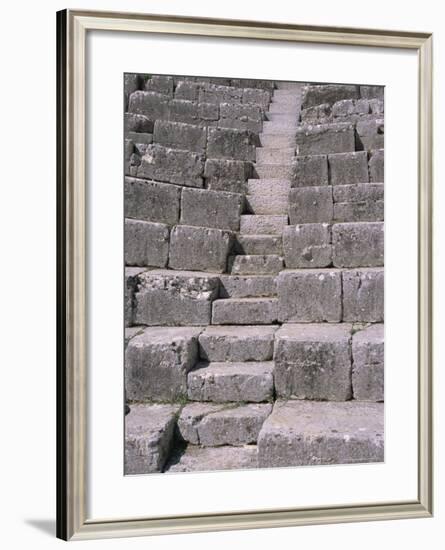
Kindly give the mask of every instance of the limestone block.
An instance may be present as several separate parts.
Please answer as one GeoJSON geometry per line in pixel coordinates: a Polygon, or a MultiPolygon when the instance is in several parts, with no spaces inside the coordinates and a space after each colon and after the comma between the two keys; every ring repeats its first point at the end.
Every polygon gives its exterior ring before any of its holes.
{"type": "Polygon", "coordinates": [[[384,318],[384,272],[383,268],[369,268],[365,269],[344,270],[342,274],[343,282],[343,321],[352,322],[383,322],[384,318]]]}
{"type": "Polygon", "coordinates": [[[179,219],[179,215],[181,188],[173,185],[127,177],[126,176],[124,186],[124,203],[125,217],[148,221],[164,223],[171,225],[177,223],[179,219]]]}
{"type": "Polygon", "coordinates": [[[362,99],[354,100],[348,99],[350,100],[342,100],[335,103],[332,108],[332,113],[334,117],[342,117],[340,118],[348,117],[352,115],[367,115],[371,113],[371,109],[368,99],[362,99]]]}
{"type": "Polygon", "coordinates": [[[207,159],[205,165],[204,176],[207,188],[212,190],[242,193],[246,193],[246,181],[251,177],[252,171],[252,163],[240,160],[220,159],[207,159]]]}
{"type": "Polygon", "coordinates": [[[384,401],[384,324],[374,324],[354,334],[352,341],[352,354],[353,358],[352,383],[354,398],[361,401],[384,401]]]}
{"type": "Polygon", "coordinates": [[[124,242],[124,246],[125,264],[131,266],[140,266],[163,267],[167,265],[169,245],[169,226],[163,224],[129,219],[125,219],[124,242]]]}
{"type": "Polygon", "coordinates": [[[145,85],[145,91],[151,91],[156,92],[171,97],[173,96],[174,84],[173,77],[164,75],[153,75],[151,78],[146,80],[145,85]]]}
{"type": "Polygon", "coordinates": [[[288,217],[283,215],[241,215],[240,232],[245,235],[260,235],[281,234],[288,221],[288,217]]]}
{"type": "Polygon", "coordinates": [[[371,183],[369,184],[360,184],[342,185],[333,187],[334,207],[334,221],[341,222],[351,222],[382,221],[384,218],[384,188],[383,184],[377,183],[378,184],[371,183]]]}
{"type": "Polygon", "coordinates": [[[140,88],[141,82],[140,75],[133,73],[124,73],[124,86],[125,106],[126,110],[128,108],[129,96],[134,92],[140,88]]]}
{"type": "Polygon", "coordinates": [[[301,109],[301,122],[306,123],[318,124],[324,122],[331,117],[331,105],[328,103],[324,103],[322,104],[307,108],[301,109]]]}
{"type": "Polygon", "coordinates": [[[371,182],[382,183],[384,182],[384,149],[378,149],[377,150],[371,151],[369,161],[369,168],[370,180],[371,182]]]}
{"type": "Polygon", "coordinates": [[[384,99],[384,86],[378,86],[362,85],[364,86],[360,86],[360,97],[368,99],[376,98],[382,100],[384,99]]]}
{"type": "Polygon", "coordinates": [[[128,132],[132,132],[153,133],[154,122],[145,116],[140,114],[126,112],[124,115],[124,128],[126,135],[128,132]]]}
{"type": "Polygon", "coordinates": [[[207,156],[210,158],[220,158],[249,161],[255,161],[255,149],[259,144],[259,139],[257,135],[250,131],[246,130],[238,130],[226,128],[208,128],[207,156]]]}
{"type": "Polygon", "coordinates": [[[305,224],[285,227],[283,234],[283,245],[285,266],[288,268],[303,268],[326,267],[332,264],[331,228],[329,224],[305,224]]]}
{"type": "Polygon", "coordinates": [[[125,270],[124,303],[124,311],[125,327],[131,327],[134,323],[135,311],[135,293],[138,283],[138,276],[145,271],[145,269],[136,267],[126,267],[125,270]]]}
{"type": "Polygon", "coordinates": [[[234,252],[238,254],[254,255],[258,254],[263,255],[273,254],[281,256],[283,255],[283,250],[282,237],[279,235],[242,235],[240,234],[236,236],[236,240],[234,244],[234,252]]]}
{"type": "Polygon", "coordinates": [[[290,225],[297,225],[307,223],[330,223],[333,218],[333,198],[331,186],[313,186],[309,187],[292,188],[289,195],[289,219],[290,225]]]}
{"type": "Polygon", "coordinates": [[[310,155],[308,156],[296,156],[294,163],[294,171],[292,181],[292,187],[317,186],[328,185],[329,181],[328,176],[328,172],[327,155],[310,155]]]}
{"type": "Polygon", "coordinates": [[[134,113],[145,115],[149,119],[153,121],[158,119],[167,118],[168,116],[168,99],[164,95],[153,92],[142,91],[138,90],[133,92],[129,97],[129,104],[128,111],[134,113]]]}
{"type": "Polygon", "coordinates": [[[135,145],[141,152],[141,154],[145,154],[145,150],[140,146],[152,144],[153,138],[153,134],[149,133],[135,132],[129,132],[126,134],[126,138],[132,141],[135,145]]]}
{"type": "Polygon", "coordinates": [[[124,341],[124,348],[126,349],[128,345],[128,344],[133,337],[139,334],[143,331],[145,327],[139,326],[134,326],[132,327],[127,327],[125,328],[124,341]]]}
{"type": "Polygon", "coordinates": [[[345,223],[335,224],[332,229],[333,261],[334,266],[339,267],[373,267],[382,266],[384,261],[384,226],[383,222],[362,222],[358,223],[345,223]]]}
{"type": "Polygon", "coordinates": [[[176,122],[157,120],[154,125],[154,131],[153,138],[154,142],[164,146],[191,151],[202,154],[205,152],[207,139],[207,129],[199,126],[180,122],[176,122]]]}
{"type": "Polygon", "coordinates": [[[238,298],[261,297],[270,297],[276,295],[276,277],[259,275],[254,276],[250,275],[246,276],[226,275],[222,275],[220,279],[221,280],[220,291],[220,298],[238,298]]]}
{"type": "Polygon", "coordinates": [[[175,99],[186,100],[197,101],[199,96],[200,83],[194,82],[187,80],[182,80],[177,83],[174,95],[175,99]]]}
{"type": "Polygon", "coordinates": [[[211,103],[198,103],[198,110],[199,118],[203,121],[217,121],[220,116],[219,105],[211,103]]]}
{"type": "Polygon", "coordinates": [[[356,130],[358,138],[358,142],[362,148],[366,151],[377,149],[384,149],[384,120],[380,118],[378,119],[374,119],[358,121],[356,126],[356,130]]]}
{"type": "Polygon", "coordinates": [[[304,125],[297,128],[296,133],[296,147],[297,155],[316,155],[321,154],[350,152],[355,150],[355,143],[354,128],[352,124],[348,123],[337,123],[333,124],[304,125]]]}
{"type": "Polygon", "coordinates": [[[244,88],[243,92],[242,101],[244,104],[248,103],[261,105],[265,110],[268,106],[271,98],[271,94],[269,90],[265,90],[252,88],[244,88]]]}
{"type": "Polygon", "coordinates": [[[176,99],[169,101],[168,108],[168,119],[173,122],[179,122],[193,124],[197,124],[200,122],[199,111],[199,107],[197,101],[191,101],[176,99]]]}
{"type": "Polygon", "coordinates": [[[216,300],[213,305],[212,320],[212,324],[244,325],[259,324],[274,324],[277,320],[277,298],[240,298],[238,299],[224,299],[216,300]]]}
{"type": "Polygon", "coordinates": [[[230,273],[234,275],[269,275],[278,274],[283,268],[283,257],[276,255],[239,255],[235,256],[230,256],[228,263],[230,273]]]}
{"type": "Polygon", "coordinates": [[[328,84],[330,85],[310,85],[305,88],[303,95],[302,107],[306,108],[326,103],[331,104],[344,99],[355,99],[359,98],[359,86],[354,85],[328,84]]]}
{"type": "Polygon", "coordinates": [[[368,170],[368,161],[366,151],[362,151],[358,152],[334,154],[328,155],[328,160],[330,176],[330,181],[332,185],[338,185],[362,183],[366,183],[369,181],[368,170]]]}
{"type": "Polygon", "coordinates": [[[240,103],[242,100],[243,92],[243,88],[235,88],[228,86],[219,85],[210,83],[202,86],[199,92],[199,101],[202,102],[213,103],[236,102],[240,103]]]}
{"type": "Polygon", "coordinates": [[[184,472],[203,471],[226,470],[251,469],[258,467],[257,447],[254,445],[249,445],[241,447],[226,446],[216,447],[202,447],[190,445],[184,451],[180,452],[172,458],[167,467],[167,472],[184,472]]]}

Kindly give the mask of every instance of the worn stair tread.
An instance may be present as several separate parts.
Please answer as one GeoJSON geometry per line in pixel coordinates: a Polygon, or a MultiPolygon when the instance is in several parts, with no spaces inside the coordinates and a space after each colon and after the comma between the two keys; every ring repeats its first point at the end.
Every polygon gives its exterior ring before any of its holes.
{"type": "Polygon", "coordinates": [[[281,234],[286,226],[288,225],[288,219],[287,215],[242,215],[240,219],[240,233],[243,235],[251,234],[249,235],[272,235],[281,234]]]}
{"type": "Polygon", "coordinates": [[[283,240],[281,234],[274,235],[270,234],[266,235],[240,235],[236,235],[236,239],[234,245],[233,252],[237,254],[244,254],[253,255],[258,254],[262,255],[271,254],[283,255],[283,240]]]}
{"type": "Polygon", "coordinates": [[[215,447],[203,447],[188,445],[186,449],[175,452],[167,465],[165,472],[181,472],[230,470],[243,469],[253,469],[258,467],[257,448],[255,445],[251,445],[240,447],[227,446],[215,447]]]}
{"type": "Polygon", "coordinates": [[[260,147],[256,149],[256,165],[265,164],[277,164],[291,162],[295,154],[295,148],[291,147],[282,148],[278,147],[260,147]]]}
{"type": "Polygon", "coordinates": [[[278,305],[278,298],[260,298],[251,298],[238,298],[218,299],[213,302],[212,315],[212,324],[227,324],[231,325],[242,324],[272,324],[276,322],[278,313],[277,309],[278,305]]]}
{"type": "Polygon", "coordinates": [[[295,139],[295,132],[286,132],[280,133],[274,132],[276,133],[260,133],[259,138],[260,142],[263,147],[275,147],[273,148],[284,147],[286,148],[291,147],[295,147],[296,140],[295,139]]]}
{"type": "Polygon", "coordinates": [[[276,277],[268,275],[247,275],[243,276],[237,275],[221,275],[220,298],[246,298],[269,297],[276,297],[276,277]]]}
{"type": "Polygon", "coordinates": [[[257,176],[261,179],[292,179],[295,169],[292,161],[290,161],[286,163],[283,162],[274,164],[274,163],[255,164],[254,169],[257,176]]]}
{"type": "Polygon", "coordinates": [[[258,274],[271,275],[277,274],[284,268],[283,258],[278,255],[268,254],[270,255],[237,255],[229,257],[228,262],[230,273],[236,275],[254,275],[258,274]]]}

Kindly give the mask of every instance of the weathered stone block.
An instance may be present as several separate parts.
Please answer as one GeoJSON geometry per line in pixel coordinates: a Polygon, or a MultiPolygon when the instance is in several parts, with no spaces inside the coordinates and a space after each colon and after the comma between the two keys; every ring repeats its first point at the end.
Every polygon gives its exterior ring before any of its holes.
{"type": "Polygon", "coordinates": [[[275,298],[242,298],[234,299],[224,299],[216,300],[213,305],[212,320],[212,324],[244,325],[261,324],[274,324],[277,320],[277,310],[278,300],[275,298]]]}
{"type": "Polygon", "coordinates": [[[125,264],[131,266],[140,266],[163,267],[167,266],[169,243],[169,226],[162,224],[137,220],[125,219],[124,242],[124,246],[125,264]]]}
{"type": "Polygon", "coordinates": [[[384,401],[384,324],[375,324],[354,334],[352,341],[352,354],[353,358],[352,383],[354,399],[366,401],[384,401]]]}
{"type": "Polygon", "coordinates": [[[371,267],[382,266],[384,261],[384,226],[383,222],[363,222],[359,223],[345,223],[335,224],[332,229],[333,259],[334,266],[339,267],[371,267]]]}
{"type": "Polygon", "coordinates": [[[220,111],[220,118],[232,119],[249,120],[260,122],[262,121],[264,117],[263,110],[257,105],[251,104],[229,103],[221,103],[219,107],[220,111]]]}
{"type": "Polygon", "coordinates": [[[148,145],[152,143],[153,139],[153,134],[149,133],[135,132],[128,132],[125,137],[130,140],[134,143],[137,148],[141,150],[141,154],[145,154],[145,150],[146,149],[142,150],[141,145],[148,145]]]}
{"type": "Polygon", "coordinates": [[[295,225],[307,223],[331,223],[333,216],[333,203],[332,188],[329,186],[313,186],[309,187],[292,188],[289,194],[289,220],[291,225],[295,225]]]}
{"type": "Polygon", "coordinates": [[[208,361],[227,362],[264,361],[271,360],[273,356],[274,342],[274,334],[277,327],[269,326],[208,326],[199,337],[200,353],[201,358],[208,361]]]}
{"type": "Polygon", "coordinates": [[[330,180],[332,185],[338,185],[362,183],[366,183],[369,181],[367,152],[362,152],[344,153],[329,155],[328,159],[330,175],[330,180]]]}
{"type": "Polygon", "coordinates": [[[234,256],[230,256],[228,263],[230,273],[234,275],[271,275],[279,273],[283,268],[283,258],[277,255],[238,255],[234,256]]]}
{"type": "Polygon", "coordinates": [[[153,75],[151,78],[146,80],[145,85],[145,90],[155,92],[172,97],[173,95],[174,84],[173,77],[164,75],[153,75]]]}
{"type": "Polygon", "coordinates": [[[282,256],[283,254],[283,250],[282,237],[279,235],[237,235],[234,245],[234,251],[236,254],[257,255],[268,255],[270,254],[282,256]]]}
{"type": "Polygon", "coordinates": [[[245,235],[270,235],[276,234],[280,235],[283,231],[286,225],[287,227],[288,217],[283,215],[241,215],[240,232],[245,235]]]}
{"type": "Polygon", "coordinates": [[[244,88],[243,93],[242,101],[244,104],[248,103],[261,105],[266,110],[271,100],[271,94],[269,90],[264,90],[252,88],[244,88]]]}
{"type": "Polygon", "coordinates": [[[371,108],[368,100],[364,99],[353,100],[349,99],[350,100],[342,100],[335,103],[332,108],[332,113],[334,117],[338,117],[342,118],[349,117],[352,115],[366,115],[371,112],[371,108]]]}
{"type": "Polygon", "coordinates": [[[202,447],[189,445],[185,450],[174,455],[168,465],[166,471],[171,472],[183,472],[225,470],[254,469],[258,467],[257,447],[254,445],[239,447],[228,446],[214,447],[202,447]]]}
{"type": "Polygon", "coordinates": [[[306,125],[298,127],[296,131],[296,147],[297,155],[316,155],[321,154],[350,152],[355,150],[355,145],[354,126],[348,123],[336,123],[334,124],[306,125]]]}
{"type": "Polygon", "coordinates": [[[210,158],[222,158],[238,160],[251,161],[255,161],[255,149],[259,144],[259,139],[257,135],[247,130],[237,130],[226,128],[208,128],[207,156],[210,158]]]}
{"type": "Polygon", "coordinates": [[[371,151],[369,161],[369,168],[370,180],[371,182],[382,183],[384,182],[384,149],[378,149],[377,150],[371,151]]]}
{"type": "Polygon", "coordinates": [[[370,268],[366,269],[346,270],[342,272],[343,284],[343,321],[352,322],[383,322],[384,318],[384,272],[383,268],[370,268]]]}
{"type": "Polygon", "coordinates": [[[129,107],[127,111],[144,115],[149,119],[153,121],[162,118],[168,118],[168,100],[164,95],[153,92],[139,91],[134,91],[129,97],[129,107]]]}
{"type": "Polygon", "coordinates": [[[331,228],[329,224],[307,224],[285,227],[283,234],[283,240],[284,260],[287,268],[303,268],[326,267],[332,264],[331,228]]]}
{"type": "Polygon", "coordinates": [[[199,118],[203,121],[217,121],[220,115],[219,108],[219,104],[207,103],[198,103],[198,110],[199,118]]]}
{"type": "Polygon", "coordinates": [[[126,351],[125,360],[125,384],[127,399],[139,401],[146,400],[162,401],[182,399],[187,393],[187,374],[195,365],[198,361],[198,337],[202,329],[189,327],[158,327],[147,327],[143,332],[130,341],[126,351]]]}
{"type": "Polygon", "coordinates": [[[274,375],[276,392],[279,397],[316,400],[343,401],[352,398],[351,377],[351,355],[350,346],[352,325],[342,324],[320,324],[290,324],[284,325],[277,331],[274,355],[275,367],[274,375]]]}
{"type": "Polygon", "coordinates": [[[125,113],[124,118],[124,127],[125,133],[132,132],[152,133],[154,125],[153,121],[143,115],[135,113],[125,113]]]}
{"type": "Polygon", "coordinates": [[[301,121],[304,123],[308,123],[317,124],[325,122],[331,117],[331,106],[328,102],[323,104],[311,107],[302,109],[301,112],[301,121]]]}
{"type": "Polygon", "coordinates": [[[382,221],[384,218],[384,188],[383,184],[374,184],[357,184],[338,186],[333,187],[334,207],[334,221],[341,222],[382,221]]]}
{"type": "Polygon", "coordinates": [[[357,136],[359,146],[366,151],[377,149],[384,149],[384,120],[379,118],[380,119],[374,119],[358,121],[356,127],[357,136]]]}
{"type": "Polygon", "coordinates": [[[383,115],[384,113],[384,101],[381,99],[370,99],[369,102],[370,109],[372,114],[377,115],[383,115]]]}
{"type": "Polygon", "coordinates": [[[273,373],[274,365],[273,362],[253,362],[231,363],[221,362],[207,363],[199,363],[195,369],[188,373],[188,399],[195,401],[209,401],[218,403],[225,402],[260,402],[272,400],[273,394],[273,373]]]}
{"type": "Polygon", "coordinates": [[[243,90],[240,88],[233,88],[233,87],[209,83],[202,86],[199,92],[199,101],[202,102],[213,103],[236,102],[240,103],[242,100],[243,90]]]}
{"type": "Polygon", "coordinates": [[[182,80],[177,83],[174,95],[176,99],[196,101],[198,100],[199,94],[200,84],[196,82],[193,82],[189,80],[182,80]]]}
{"type": "Polygon", "coordinates": [[[126,327],[125,329],[124,342],[124,348],[126,349],[131,339],[142,332],[143,331],[145,327],[138,326],[134,326],[132,327],[126,327]]]}
{"type": "Polygon", "coordinates": [[[347,99],[357,99],[360,97],[359,92],[359,86],[354,85],[328,84],[330,85],[310,85],[305,88],[303,92],[302,107],[306,108],[327,103],[332,104],[340,100],[347,99]]]}
{"type": "Polygon", "coordinates": [[[130,267],[126,267],[125,270],[124,303],[124,311],[125,327],[131,327],[134,323],[135,311],[135,292],[137,287],[139,274],[143,273],[145,270],[144,268],[130,267]]]}
{"type": "Polygon", "coordinates": [[[126,177],[124,187],[124,203],[125,217],[148,221],[164,223],[171,225],[178,223],[179,215],[181,188],[176,186],[163,183],[142,180],[134,178],[126,177]]]}
{"type": "Polygon", "coordinates": [[[240,218],[244,205],[244,198],[242,194],[204,189],[190,189],[184,188],[182,193],[181,212],[181,224],[237,231],[240,226],[240,218]]]}
{"type": "Polygon", "coordinates": [[[206,159],[204,174],[207,188],[212,190],[242,193],[246,193],[246,182],[251,177],[252,171],[252,163],[240,160],[220,159],[206,159]]]}
{"type": "Polygon", "coordinates": [[[379,86],[364,85],[360,86],[360,97],[364,98],[369,99],[375,98],[383,100],[384,98],[384,86],[379,86]]]}
{"type": "Polygon", "coordinates": [[[167,148],[160,145],[149,145],[137,171],[138,178],[152,179],[164,182],[173,183],[191,187],[203,187],[203,177],[204,164],[203,157],[199,154],[183,150],[167,148]]]}
{"type": "Polygon", "coordinates": [[[304,269],[296,270],[282,271],[277,278],[278,292],[278,317],[280,322],[337,322],[341,321],[342,306],[341,301],[342,292],[341,285],[341,273],[337,270],[327,270],[304,269]]]}
{"type": "Polygon", "coordinates": [[[263,179],[259,180],[251,178],[248,182],[248,194],[246,197],[246,203],[249,211],[256,214],[277,215],[287,214],[288,208],[290,185],[290,181],[286,180],[270,179],[272,180],[263,179]]]}
{"type": "Polygon", "coordinates": [[[220,288],[220,298],[238,298],[261,297],[270,297],[276,295],[276,280],[275,276],[244,276],[222,275],[220,279],[221,283],[220,288]]]}
{"type": "Polygon", "coordinates": [[[125,104],[125,108],[128,108],[129,96],[134,92],[139,89],[141,84],[141,80],[140,75],[133,73],[124,73],[124,88],[125,104]]]}
{"type": "Polygon", "coordinates": [[[183,271],[179,272],[168,270],[153,270],[146,272],[139,276],[140,285],[135,295],[136,307],[135,319],[137,324],[143,324],[151,326],[196,326],[210,324],[211,316],[211,302],[218,297],[219,280],[216,275],[183,271]]]}
{"type": "Polygon", "coordinates": [[[125,475],[145,474],[155,472],[161,472],[163,468],[171,449],[174,437],[174,429],[179,406],[154,404],[155,405],[132,405],[130,412],[125,418],[125,475]]]}
{"type": "Polygon", "coordinates": [[[329,181],[328,174],[328,170],[327,155],[311,155],[309,156],[296,156],[294,163],[294,171],[292,179],[292,187],[315,186],[319,186],[328,185],[329,181]]]}
{"type": "Polygon", "coordinates": [[[258,438],[259,460],[259,467],[283,467],[308,465],[380,462],[384,461],[384,410],[382,404],[353,402],[317,402],[293,400],[276,402],[272,413],[265,422],[258,438]]]}
{"type": "Polygon", "coordinates": [[[168,107],[168,120],[175,122],[179,122],[193,124],[197,124],[200,122],[199,113],[199,109],[197,101],[191,101],[175,99],[169,102],[168,107]]]}
{"type": "Polygon", "coordinates": [[[155,143],[159,143],[165,147],[169,147],[191,151],[203,154],[205,152],[207,139],[207,132],[206,128],[186,123],[157,120],[154,125],[154,133],[153,138],[155,143]]]}

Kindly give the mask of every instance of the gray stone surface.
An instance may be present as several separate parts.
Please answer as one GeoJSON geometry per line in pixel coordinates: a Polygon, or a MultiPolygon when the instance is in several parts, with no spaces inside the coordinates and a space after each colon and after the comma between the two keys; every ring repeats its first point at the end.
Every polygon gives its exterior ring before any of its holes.
{"type": "Polygon", "coordinates": [[[370,182],[384,183],[384,149],[378,149],[370,152],[369,166],[370,182]]]}
{"type": "Polygon", "coordinates": [[[132,93],[140,88],[141,84],[141,80],[140,75],[133,73],[124,73],[124,88],[125,108],[128,108],[129,97],[132,93]]]}
{"type": "Polygon", "coordinates": [[[307,223],[331,223],[333,216],[333,198],[331,186],[313,186],[309,187],[292,188],[289,195],[289,220],[291,225],[295,225],[307,223]]]}
{"type": "Polygon", "coordinates": [[[199,91],[199,101],[202,102],[214,103],[218,104],[226,102],[240,103],[242,102],[243,90],[242,88],[236,88],[228,86],[213,84],[209,83],[201,87],[199,91]]]}
{"type": "Polygon", "coordinates": [[[200,123],[201,121],[199,114],[199,106],[198,102],[175,99],[169,102],[168,107],[168,118],[171,122],[175,122],[186,123],[195,125],[200,123]]]}
{"type": "Polygon", "coordinates": [[[227,258],[231,248],[233,238],[231,232],[203,227],[196,227],[184,225],[179,225],[174,227],[171,232],[169,262],[168,264],[170,268],[180,270],[193,270],[208,271],[217,273],[221,273],[226,270],[227,262],[227,258]]]}
{"type": "Polygon", "coordinates": [[[301,121],[304,123],[315,123],[313,124],[321,123],[327,121],[331,118],[332,109],[330,103],[325,103],[307,108],[301,110],[301,121]]]}
{"type": "Polygon", "coordinates": [[[273,394],[273,378],[274,362],[258,362],[228,363],[224,362],[204,363],[199,363],[195,369],[188,373],[188,398],[195,401],[228,402],[260,402],[272,400],[273,394]]]}
{"type": "Polygon", "coordinates": [[[182,80],[177,83],[176,88],[174,94],[175,98],[185,100],[197,101],[199,96],[199,92],[200,86],[198,83],[187,80],[182,80]]]}
{"type": "Polygon", "coordinates": [[[283,234],[283,239],[284,259],[286,268],[307,268],[326,267],[332,264],[331,226],[325,223],[319,224],[313,223],[285,227],[283,234]]]}
{"type": "Polygon", "coordinates": [[[234,326],[209,326],[200,334],[199,341],[200,357],[205,360],[210,361],[222,362],[267,361],[272,359],[274,346],[274,336],[277,326],[234,326]]]}
{"type": "Polygon", "coordinates": [[[336,102],[332,107],[332,113],[333,117],[348,117],[352,115],[367,115],[371,113],[371,109],[369,101],[366,99],[347,99],[336,102]]]}
{"type": "Polygon", "coordinates": [[[237,298],[260,297],[268,297],[276,295],[276,276],[246,276],[222,275],[220,278],[220,298],[237,298]]]}
{"type": "Polygon", "coordinates": [[[278,302],[277,298],[231,298],[217,300],[213,303],[212,320],[212,324],[228,324],[233,325],[240,324],[244,325],[249,324],[271,324],[277,322],[278,312],[277,310],[278,302]]]}
{"type": "Polygon", "coordinates": [[[371,99],[373,98],[377,98],[383,100],[384,98],[384,86],[379,86],[363,85],[361,86],[360,87],[360,96],[363,98],[371,99]]]}
{"type": "Polygon", "coordinates": [[[251,88],[244,88],[243,95],[242,99],[243,103],[249,103],[258,104],[262,106],[263,108],[267,108],[269,104],[271,96],[270,92],[268,90],[264,90],[251,88]]]}
{"type": "Polygon", "coordinates": [[[205,166],[204,175],[207,187],[212,190],[233,192],[238,193],[245,193],[248,179],[252,173],[252,163],[240,160],[220,159],[206,159],[205,166]]]}
{"type": "Polygon", "coordinates": [[[274,373],[276,394],[280,397],[315,400],[344,401],[352,398],[351,375],[351,355],[350,346],[352,325],[342,323],[338,324],[285,324],[277,331],[274,355],[275,367],[274,373]]]}
{"type": "Polygon", "coordinates": [[[384,120],[380,118],[378,119],[374,119],[358,121],[356,127],[356,131],[358,138],[358,142],[365,151],[384,148],[384,120]]]}
{"type": "Polygon", "coordinates": [[[156,472],[161,472],[172,446],[176,416],[179,410],[179,406],[154,404],[156,405],[132,405],[129,413],[125,417],[125,475],[131,475],[144,474],[156,472]]]}
{"type": "Polygon", "coordinates": [[[341,223],[333,225],[332,231],[333,263],[335,267],[373,267],[382,266],[384,261],[384,226],[383,222],[361,222],[359,223],[341,223]]]}
{"type": "Polygon", "coordinates": [[[219,278],[214,274],[189,272],[185,271],[177,272],[169,270],[151,270],[139,276],[140,284],[138,290],[135,295],[136,309],[135,319],[137,324],[168,326],[193,326],[210,324],[212,301],[218,296],[219,278]]]}
{"type": "Polygon", "coordinates": [[[248,182],[248,192],[246,200],[248,211],[255,214],[278,215],[287,215],[288,210],[289,194],[291,184],[289,180],[280,180],[250,179],[248,182]]]}
{"type": "Polygon", "coordinates": [[[158,119],[167,118],[168,116],[168,98],[161,94],[155,92],[139,91],[134,91],[129,97],[129,106],[128,111],[133,113],[145,115],[149,119],[153,121],[158,119]]]}
{"type": "Polygon", "coordinates": [[[256,149],[256,160],[257,164],[266,163],[284,163],[292,161],[294,157],[295,153],[295,147],[283,148],[261,147],[256,149]]]}
{"type": "Polygon", "coordinates": [[[352,378],[353,394],[355,399],[363,401],[384,401],[384,324],[375,324],[355,333],[352,340],[352,353],[353,361],[352,378]]]}
{"type": "Polygon", "coordinates": [[[292,181],[292,187],[317,186],[328,185],[329,181],[328,172],[327,155],[309,155],[307,156],[296,156],[294,163],[294,171],[292,181]]]}
{"type": "Polygon", "coordinates": [[[239,255],[235,256],[230,256],[228,262],[230,273],[234,275],[269,275],[278,274],[283,268],[283,257],[276,255],[239,255]]]}
{"type": "Polygon", "coordinates": [[[309,155],[328,154],[350,152],[355,150],[354,126],[348,123],[336,123],[334,124],[308,125],[300,126],[296,132],[296,147],[297,155],[309,155]]]}
{"type": "Polygon", "coordinates": [[[139,266],[164,267],[167,265],[169,245],[169,226],[162,224],[130,219],[126,219],[124,233],[124,248],[125,264],[129,266],[139,266]]]}
{"type": "Polygon", "coordinates": [[[305,88],[303,92],[302,108],[306,108],[327,103],[332,104],[340,100],[349,99],[358,99],[360,95],[359,87],[355,85],[334,84],[322,85],[310,85],[305,88]]]}
{"type": "Polygon", "coordinates": [[[129,177],[125,177],[124,194],[125,217],[154,222],[158,222],[172,225],[178,222],[180,205],[181,188],[176,186],[163,183],[142,180],[129,177]]]}
{"type": "Polygon", "coordinates": [[[152,400],[157,401],[173,401],[183,398],[187,393],[187,373],[197,364],[199,355],[198,344],[198,337],[202,329],[198,327],[157,327],[147,327],[141,334],[131,339],[126,350],[125,384],[127,399],[138,401],[152,400]]]}
{"type": "Polygon", "coordinates": [[[198,103],[198,114],[201,121],[217,121],[220,116],[220,112],[219,105],[214,104],[210,103],[203,103],[198,103]]]}
{"type": "Polygon", "coordinates": [[[264,179],[272,179],[291,180],[293,176],[294,171],[294,167],[292,161],[289,161],[284,163],[272,163],[256,164],[255,166],[254,173],[257,178],[264,179]]]}
{"type": "Polygon", "coordinates": [[[361,183],[366,183],[369,181],[367,151],[358,151],[360,152],[332,154],[328,156],[330,179],[332,185],[339,185],[361,183]]]}
{"type": "Polygon", "coordinates": [[[139,334],[143,331],[145,327],[141,326],[133,326],[131,327],[126,327],[125,329],[124,342],[124,348],[126,349],[128,345],[128,344],[133,337],[139,334]]]}
{"type": "Polygon", "coordinates": [[[147,150],[141,159],[141,163],[138,167],[136,175],[140,178],[150,179],[192,187],[203,187],[203,181],[204,161],[202,156],[196,153],[184,150],[174,149],[153,144],[147,146],[147,150]]]}
{"type": "Polygon", "coordinates": [[[169,97],[173,96],[174,82],[173,77],[164,75],[153,75],[150,79],[146,80],[145,85],[145,91],[152,91],[169,96],[169,97]]]}
{"type": "Polygon", "coordinates": [[[283,255],[283,244],[281,235],[243,235],[237,234],[234,245],[234,252],[238,254],[257,255],[264,255],[273,254],[281,256],[283,255]]]}
{"type": "Polygon", "coordinates": [[[343,321],[358,322],[383,322],[384,318],[384,272],[383,268],[364,268],[366,269],[345,270],[342,272],[343,286],[343,321]]]}
{"type": "Polygon", "coordinates": [[[284,215],[241,215],[240,232],[245,235],[257,235],[272,234],[274,235],[281,234],[284,228],[288,223],[288,217],[284,215]]]}
{"type": "Polygon", "coordinates": [[[147,117],[143,115],[135,113],[124,113],[124,125],[125,133],[131,132],[136,133],[153,133],[154,122],[147,117]]]}
{"type": "MultiPolygon", "coordinates": [[[[154,134],[150,133],[129,132],[126,134],[126,138],[132,141],[136,147],[136,148],[140,149],[144,146],[151,144],[153,140],[153,135],[154,134]]],[[[144,150],[142,153],[146,152],[144,150]]]]}
{"type": "Polygon", "coordinates": [[[135,293],[138,282],[138,276],[146,270],[144,268],[136,267],[126,267],[125,270],[124,304],[124,310],[125,328],[134,325],[135,313],[135,293]]]}
{"type": "Polygon", "coordinates": [[[284,322],[341,322],[342,308],[342,295],[341,274],[339,270],[329,269],[320,270],[312,269],[303,269],[301,270],[286,270],[281,272],[277,279],[279,305],[278,303],[279,321],[284,322]]]}
{"type": "Polygon", "coordinates": [[[340,222],[365,221],[382,221],[384,218],[384,185],[380,183],[371,183],[367,184],[358,184],[333,186],[334,210],[334,221],[340,222]]]}
{"type": "Polygon", "coordinates": [[[207,132],[206,128],[191,124],[161,120],[157,120],[154,125],[154,129],[153,138],[154,142],[164,146],[178,149],[182,149],[202,154],[206,152],[207,132]]]}
{"type": "Polygon", "coordinates": [[[274,404],[273,412],[264,423],[258,439],[259,467],[275,467],[332,464],[346,464],[384,462],[384,414],[383,405],[374,403],[344,402],[279,401],[274,404]]]}
{"type": "Polygon", "coordinates": [[[203,448],[189,445],[184,453],[178,453],[169,463],[166,472],[173,472],[213,471],[224,470],[251,469],[258,467],[257,447],[254,445],[239,447],[228,446],[216,447],[205,447],[203,448]]]}
{"type": "Polygon", "coordinates": [[[256,132],[260,132],[262,127],[262,121],[264,117],[262,108],[258,105],[252,104],[226,103],[220,103],[220,118],[218,123],[219,127],[232,128],[250,130],[256,132]]]}
{"type": "Polygon", "coordinates": [[[249,161],[255,161],[255,149],[259,144],[259,139],[257,135],[250,131],[246,130],[240,130],[225,128],[208,128],[207,154],[208,158],[219,158],[249,161]]]}
{"type": "Polygon", "coordinates": [[[240,224],[240,218],[244,205],[244,198],[242,194],[204,189],[194,189],[184,188],[182,193],[181,212],[181,223],[187,225],[198,226],[235,231],[239,230],[240,224]]]}

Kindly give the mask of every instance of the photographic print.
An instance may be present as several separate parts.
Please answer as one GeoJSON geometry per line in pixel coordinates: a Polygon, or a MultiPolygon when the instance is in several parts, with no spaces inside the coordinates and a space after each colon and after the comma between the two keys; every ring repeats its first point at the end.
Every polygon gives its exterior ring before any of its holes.
{"type": "Polygon", "coordinates": [[[124,216],[125,408],[125,475],[221,470],[370,463],[384,460],[384,86],[125,73],[124,78],[124,216]]]}

